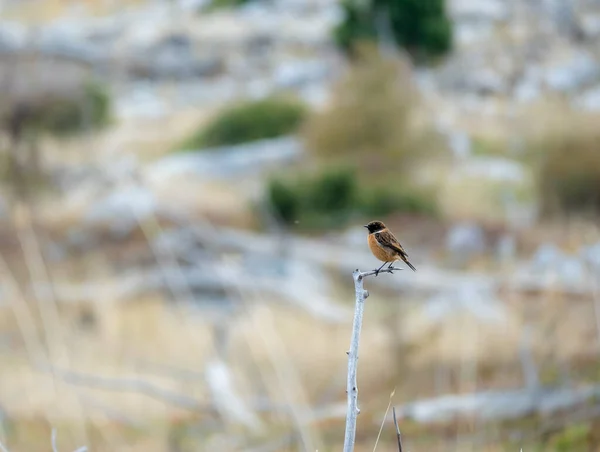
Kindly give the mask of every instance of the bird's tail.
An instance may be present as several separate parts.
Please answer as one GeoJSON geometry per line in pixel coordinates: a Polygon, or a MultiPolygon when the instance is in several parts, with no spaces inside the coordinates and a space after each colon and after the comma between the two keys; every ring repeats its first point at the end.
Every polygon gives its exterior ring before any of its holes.
{"type": "Polygon", "coordinates": [[[407,260],[405,260],[405,262],[412,270],[416,272],[416,268],[407,260]]]}

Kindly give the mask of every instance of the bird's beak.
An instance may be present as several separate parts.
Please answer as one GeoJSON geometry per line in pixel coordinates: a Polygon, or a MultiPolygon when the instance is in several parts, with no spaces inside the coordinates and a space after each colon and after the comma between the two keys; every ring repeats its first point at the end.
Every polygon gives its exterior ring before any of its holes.
{"type": "Polygon", "coordinates": [[[363,225],[364,228],[368,228],[368,225],[363,225]]]}

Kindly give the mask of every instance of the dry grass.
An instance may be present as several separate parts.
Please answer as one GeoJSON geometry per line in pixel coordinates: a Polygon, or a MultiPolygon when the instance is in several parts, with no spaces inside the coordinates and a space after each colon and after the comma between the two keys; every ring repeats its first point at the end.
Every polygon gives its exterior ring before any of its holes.
{"type": "MultiPolygon", "coordinates": [[[[42,24],[55,19],[63,17],[73,9],[73,3],[68,0],[34,0],[36,1],[12,2],[7,6],[3,6],[3,17],[9,19],[22,21],[33,24],[42,24]]],[[[87,0],[83,3],[78,3],[77,7],[81,10],[90,15],[100,16],[110,14],[121,9],[128,7],[134,7],[149,3],[147,0],[120,0],[119,2],[100,0],[87,0]]]]}
{"type": "Polygon", "coordinates": [[[113,127],[104,131],[66,141],[47,140],[45,144],[45,157],[50,164],[86,164],[103,161],[108,158],[120,157],[127,154],[135,155],[140,162],[147,162],[163,156],[171,152],[175,144],[206,120],[213,111],[213,107],[206,107],[173,111],[158,119],[133,119],[121,120],[113,127]]]}
{"type": "Polygon", "coordinates": [[[545,213],[557,215],[563,213],[571,214],[600,213],[600,135],[597,126],[600,115],[568,113],[562,119],[560,127],[554,128],[532,145],[532,154],[537,151],[533,156],[534,162],[537,167],[538,190],[541,206],[545,213]]]}
{"type": "MultiPolygon", "coordinates": [[[[370,450],[392,389],[397,388],[395,403],[431,396],[441,391],[466,392],[497,387],[513,387],[523,383],[516,355],[527,308],[533,308],[531,320],[535,328],[533,353],[547,375],[559,374],[557,364],[585,360],[593,366],[597,355],[594,311],[589,300],[567,300],[548,294],[529,300],[513,294],[505,294],[506,323],[486,324],[459,310],[438,324],[425,313],[422,299],[405,298],[372,285],[362,338],[359,382],[362,412],[357,450],[370,450]]],[[[211,416],[193,415],[174,406],[133,392],[114,392],[65,383],[30,365],[23,338],[28,336],[6,308],[0,314],[0,332],[10,339],[9,345],[0,350],[0,399],[18,427],[9,437],[14,450],[38,450],[46,440],[49,426],[59,426],[65,450],[85,443],[99,451],[130,450],[161,451],[174,436],[208,450],[213,447],[237,450],[234,446],[223,446],[223,441],[238,437],[243,444],[251,436],[230,422],[206,427],[212,439],[202,446],[193,432],[211,416]],[[135,425],[106,421],[115,412],[135,425]]],[[[94,304],[58,304],[58,329],[61,341],[48,344],[61,350],[59,364],[80,373],[111,378],[139,378],[165,389],[207,402],[208,390],[201,375],[191,380],[172,377],[176,369],[202,374],[215,354],[211,326],[214,312],[180,307],[160,294],[119,302],[99,294],[94,304]],[[83,321],[91,316],[96,319],[93,328],[86,328],[83,321]]],[[[296,408],[300,412],[343,400],[349,325],[330,326],[262,294],[245,294],[239,314],[226,320],[232,335],[228,360],[237,387],[248,402],[265,396],[272,404],[296,408]]],[[[147,250],[144,236],[136,234],[125,244],[107,244],[97,251],[49,268],[50,275],[54,281],[105,281],[109,286],[119,272],[112,248],[147,250]]],[[[411,450],[452,450],[457,438],[470,438],[477,430],[469,425],[449,436],[437,431],[432,442],[421,442],[427,435],[420,429],[410,430],[411,450]]],[[[309,423],[303,426],[319,450],[339,444],[344,423],[339,419],[309,423]]],[[[273,413],[264,416],[270,439],[300,427],[290,414],[273,413]]],[[[37,348],[44,354],[46,349],[39,307],[31,295],[16,296],[21,306],[29,306],[37,334],[37,348]]],[[[29,276],[21,254],[6,246],[1,250],[5,260],[10,252],[10,270],[24,283],[29,276]]],[[[346,280],[331,296],[340,302],[352,302],[346,280]]],[[[0,284],[5,285],[8,275],[4,272],[0,284]]],[[[575,228],[569,236],[576,239],[575,228]]],[[[388,450],[383,442],[380,450],[388,450]]]]}
{"type": "MultiPolygon", "coordinates": [[[[532,300],[515,300],[507,307],[508,323],[483,325],[470,316],[457,313],[438,325],[423,314],[421,301],[408,301],[394,308],[385,294],[373,287],[363,332],[359,376],[363,414],[360,428],[362,447],[367,451],[376,433],[375,425],[385,409],[390,392],[397,387],[395,402],[433,395],[436,371],[448,376],[448,391],[466,392],[496,386],[511,386],[520,382],[519,369],[515,360],[523,319],[523,306],[532,306],[532,300]],[[399,308],[395,323],[386,320],[399,308]],[[481,372],[492,373],[483,382],[481,372]],[[406,345],[398,349],[398,339],[406,345]]],[[[124,304],[102,299],[91,305],[60,305],[60,327],[72,369],[79,373],[110,378],[137,378],[198,400],[208,400],[205,385],[200,375],[214,355],[210,318],[206,314],[173,305],[159,295],[131,301],[124,304]],[[198,378],[186,381],[164,375],[164,369],[198,372],[198,378]],[[82,327],[81,317],[91,309],[96,320],[92,330],[82,327]]],[[[31,431],[30,435],[11,435],[11,443],[31,447],[44,438],[49,424],[31,422],[36,416],[63,427],[64,444],[74,446],[83,439],[74,425],[84,421],[96,426],[87,429],[89,437],[103,436],[88,444],[96,450],[114,450],[127,444],[127,450],[158,450],[177,427],[177,418],[193,423],[194,415],[139,394],[107,391],[53,381],[51,374],[34,369],[27,360],[10,312],[4,309],[0,316],[2,331],[16,341],[0,354],[0,401],[22,431],[31,431]],[[107,412],[105,407],[139,424],[143,430],[124,441],[136,429],[106,421],[107,412]]],[[[349,326],[325,327],[311,317],[284,305],[250,297],[246,299],[241,315],[227,321],[232,334],[228,361],[234,372],[236,385],[248,400],[264,395],[274,404],[310,409],[323,403],[343,400],[349,326]]],[[[592,305],[582,300],[575,305],[560,299],[543,297],[536,302],[534,355],[543,363],[567,362],[577,356],[594,351],[589,338],[594,332],[592,305]]],[[[340,440],[332,433],[343,428],[339,422],[307,425],[313,441],[322,446],[340,440]]],[[[294,425],[287,416],[278,415],[269,419],[283,431],[294,425]]],[[[449,450],[446,442],[430,450],[449,450]]],[[[226,431],[238,431],[233,424],[226,431]]],[[[36,314],[37,329],[42,326],[36,314]]],[[[35,302],[27,302],[35,310],[35,302]]]]}
{"type": "MultiPolygon", "coordinates": [[[[268,438],[255,438],[230,421],[221,422],[204,413],[196,415],[132,391],[116,392],[67,383],[31,366],[25,346],[27,338],[44,355],[48,346],[59,349],[59,364],[80,373],[111,378],[138,378],[179,394],[208,402],[208,390],[201,374],[215,354],[212,332],[213,311],[183,308],[161,294],[118,302],[98,293],[94,304],[58,304],[53,342],[45,343],[39,306],[31,294],[11,294],[7,300],[29,308],[36,336],[19,326],[7,307],[0,311],[0,333],[9,341],[0,351],[0,399],[16,427],[7,433],[11,450],[46,450],[51,425],[59,428],[60,450],[72,450],[86,443],[94,451],[162,451],[176,443],[194,450],[239,450],[231,441],[262,443],[302,429],[319,451],[340,446],[344,422],[338,419],[304,423],[286,413],[264,414],[268,438]],[[189,380],[174,376],[179,369],[200,375],[189,380]],[[90,315],[95,319],[93,328],[84,326],[90,315]],[[112,418],[116,413],[124,419],[116,421],[112,418]]],[[[361,414],[357,451],[371,451],[381,418],[393,389],[397,388],[395,403],[433,396],[441,391],[460,392],[520,385],[522,378],[516,355],[527,307],[534,309],[530,318],[535,330],[533,353],[550,373],[556,373],[557,363],[585,362],[597,367],[595,318],[590,300],[566,300],[546,294],[530,299],[504,293],[505,323],[485,324],[459,310],[438,323],[426,314],[424,300],[390,294],[371,283],[362,341],[359,371],[361,414]]],[[[234,385],[248,402],[264,396],[273,404],[307,410],[345,400],[346,352],[350,325],[330,326],[276,300],[257,294],[245,294],[238,315],[227,319],[231,339],[228,362],[234,374],[234,385]]],[[[100,249],[47,268],[53,281],[113,283],[119,275],[116,247],[122,255],[145,250],[144,259],[151,260],[142,230],[123,244],[105,243],[100,249]]],[[[205,192],[191,182],[181,182],[164,190],[165,199],[187,200],[181,207],[205,219],[222,215],[222,221],[246,222],[239,195],[218,184],[205,192]]],[[[406,425],[409,450],[474,450],[469,438],[478,431],[472,424],[454,430],[426,429],[406,425]]],[[[52,224],[52,232],[63,231],[79,220],[76,207],[66,216],[66,201],[48,203],[37,213],[39,220],[52,224]]],[[[30,277],[16,242],[8,247],[10,231],[3,231],[2,255],[23,287],[30,277]]],[[[596,239],[598,230],[588,226],[584,229],[572,227],[566,235],[559,230],[535,230],[536,237],[563,237],[574,250],[581,242],[596,239]]],[[[121,146],[129,145],[153,157],[161,151],[144,150],[144,139],[136,138],[133,123],[112,138],[121,146]]],[[[426,240],[441,234],[438,224],[428,226],[428,234],[420,223],[407,232],[426,240]]],[[[347,279],[330,297],[341,303],[352,301],[347,279]]],[[[176,120],[166,127],[171,138],[182,133],[176,120]]],[[[384,439],[377,450],[392,450],[393,437],[384,439]]],[[[5,287],[11,275],[0,271],[0,286],[5,287]]],[[[503,450],[498,447],[482,446],[476,450],[503,450]]],[[[195,113],[190,113],[190,125],[196,126],[195,113]]],[[[410,228],[409,224],[399,221],[399,227],[410,228]]]]}

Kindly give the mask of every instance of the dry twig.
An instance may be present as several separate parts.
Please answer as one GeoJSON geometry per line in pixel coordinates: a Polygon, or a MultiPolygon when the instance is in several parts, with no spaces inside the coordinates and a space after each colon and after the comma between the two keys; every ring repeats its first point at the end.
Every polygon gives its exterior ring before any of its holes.
{"type": "Polygon", "coordinates": [[[56,446],[57,433],[56,428],[53,428],[51,434],[51,439],[52,451],[54,452],[58,452],[57,445],[56,446]]]}
{"type": "Polygon", "coordinates": [[[364,302],[369,295],[368,291],[364,290],[363,284],[364,278],[381,273],[393,273],[392,269],[385,269],[380,271],[360,272],[357,268],[353,273],[355,289],[355,303],[356,301],[350,348],[348,352],[347,397],[347,405],[346,424],[344,446],[344,452],[352,452],[354,449],[357,417],[360,411],[358,405],[357,370],[358,352],[364,309],[364,302]]]}
{"type": "Polygon", "coordinates": [[[396,431],[398,447],[398,452],[402,452],[401,434],[397,420],[395,408],[396,407],[392,407],[393,415],[393,419],[396,431]]]}

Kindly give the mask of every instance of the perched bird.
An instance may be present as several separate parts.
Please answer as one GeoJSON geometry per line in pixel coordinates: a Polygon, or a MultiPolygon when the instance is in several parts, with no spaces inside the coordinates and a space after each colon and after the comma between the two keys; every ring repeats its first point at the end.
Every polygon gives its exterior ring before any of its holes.
{"type": "Polygon", "coordinates": [[[404,261],[414,272],[416,269],[408,260],[408,256],[402,246],[396,238],[382,222],[378,221],[373,221],[364,226],[369,231],[368,240],[368,244],[371,251],[375,257],[385,263],[378,269],[374,271],[376,276],[386,264],[389,264],[388,269],[394,270],[393,263],[399,260],[404,261]]]}

